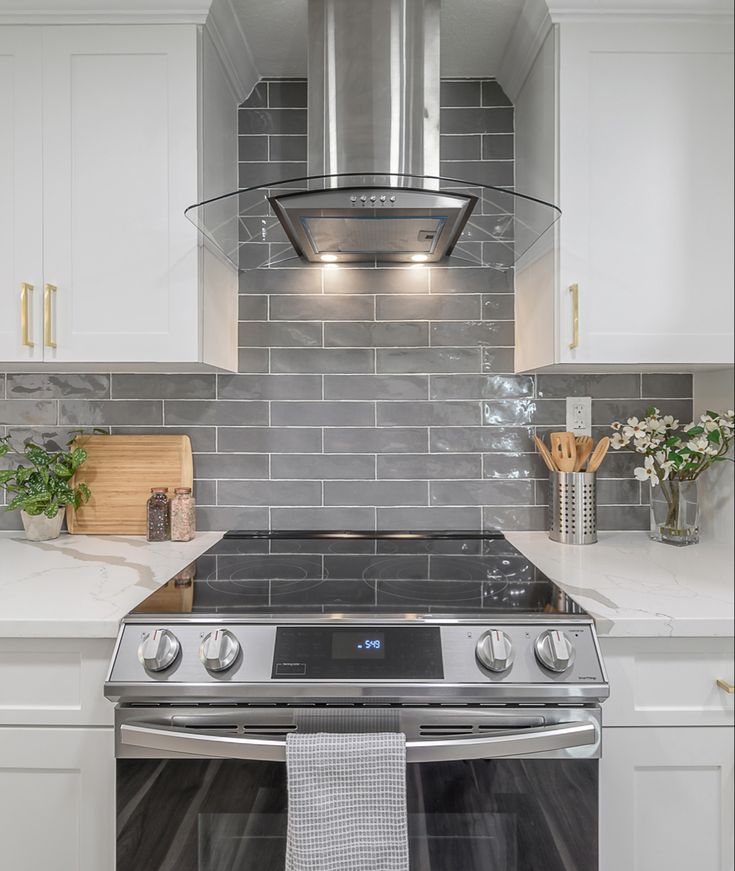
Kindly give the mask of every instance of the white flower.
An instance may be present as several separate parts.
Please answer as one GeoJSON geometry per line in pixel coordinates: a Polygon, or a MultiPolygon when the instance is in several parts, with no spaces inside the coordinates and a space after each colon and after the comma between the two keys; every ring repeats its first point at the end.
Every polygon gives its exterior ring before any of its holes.
{"type": "Polygon", "coordinates": [[[645,424],[636,417],[632,417],[627,420],[627,424],[622,430],[627,439],[636,438],[645,432],[645,424]]]}
{"type": "Polygon", "coordinates": [[[613,434],[611,441],[611,446],[617,450],[621,448],[626,446],[628,443],[622,434],[618,432],[613,434]]]}
{"type": "Polygon", "coordinates": [[[634,469],[635,478],[641,481],[649,480],[654,488],[659,482],[659,478],[654,467],[654,458],[649,456],[645,458],[643,467],[638,467],[634,469]]]}
{"type": "Polygon", "coordinates": [[[622,426],[620,422],[616,421],[611,424],[611,428],[616,431],[617,431],[621,430],[622,426]]]}
{"type": "Polygon", "coordinates": [[[635,437],[635,448],[637,452],[641,453],[645,453],[652,446],[652,440],[647,434],[643,433],[635,437]]]}
{"type": "Polygon", "coordinates": [[[674,419],[673,415],[665,415],[662,420],[665,427],[671,430],[675,430],[679,428],[679,423],[678,419],[674,419]]]}
{"type": "Polygon", "coordinates": [[[690,440],[687,444],[687,448],[694,453],[705,453],[711,444],[703,434],[690,440]]]}
{"type": "Polygon", "coordinates": [[[665,434],[666,430],[666,425],[663,420],[649,418],[646,423],[646,428],[650,434],[665,434]]]}

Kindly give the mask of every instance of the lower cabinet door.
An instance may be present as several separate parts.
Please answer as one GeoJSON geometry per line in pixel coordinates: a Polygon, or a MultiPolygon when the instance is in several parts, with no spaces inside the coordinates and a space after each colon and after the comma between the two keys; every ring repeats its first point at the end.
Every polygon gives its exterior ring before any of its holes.
{"type": "Polygon", "coordinates": [[[675,728],[608,728],[603,733],[603,754],[600,771],[600,871],[733,871],[733,729],[727,727],[675,728]]]}
{"type": "Polygon", "coordinates": [[[114,742],[113,729],[39,728],[1,727],[0,732],[0,867],[20,871],[114,871],[114,742]]]}

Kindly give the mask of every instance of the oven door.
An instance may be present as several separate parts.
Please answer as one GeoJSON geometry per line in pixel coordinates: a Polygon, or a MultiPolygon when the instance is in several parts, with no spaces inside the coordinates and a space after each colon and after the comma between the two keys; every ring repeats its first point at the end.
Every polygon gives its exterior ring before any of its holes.
{"type": "Polygon", "coordinates": [[[401,731],[407,735],[408,822],[412,871],[597,871],[598,763],[600,752],[600,717],[597,708],[301,708],[237,708],[172,708],[162,709],[118,708],[117,715],[117,871],[284,871],[287,812],[285,735],[294,731],[401,731]]]}

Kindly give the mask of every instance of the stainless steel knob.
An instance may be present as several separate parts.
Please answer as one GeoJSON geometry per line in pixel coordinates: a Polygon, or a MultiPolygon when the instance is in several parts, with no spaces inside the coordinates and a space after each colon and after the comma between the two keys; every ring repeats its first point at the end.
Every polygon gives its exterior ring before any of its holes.
{"type": "Polygon", "coordinates": [[[155,672],[163,671],[173,665],[180,653],[180,643],[172,632],[163,628],[156,628],[140,643],[138,650],[138,656],[140,661],[148,671],[155,672]]]}
{"type": "Polygon", "coordinates": [[[538,660],[543,667],[555,673],[562,673],[569,669],[574,662],[575,650],[572,640],[565,632],[555,629],[544,631],[535,641],[535,653],[538,660]]]}
{"type": "Polygon", "coordinates": [[[485,668],[493,672],[500,673],[507,671],[513,663],[513,650],[511,641],[507,634],[499,630],[491,629],[481,636],[476,647],[476,657],[480,664],[485,668]]]}
{"type": "Polygon", "coordinates": [[[240,645],[236,637],[229,631],[225,629],[218,629],[204,637],[200,647],[199,656],[201,661],[208,671],[219,672],[229,669],[234,663],[240,651],[240,645]]]}

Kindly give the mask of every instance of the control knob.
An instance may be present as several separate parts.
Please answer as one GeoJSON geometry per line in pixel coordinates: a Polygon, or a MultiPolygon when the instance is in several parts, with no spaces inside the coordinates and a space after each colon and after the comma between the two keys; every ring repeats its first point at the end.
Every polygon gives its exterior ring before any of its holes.
{"type": "Polygon", "coordinates": [[[572,641],[565,632],[555,629],[544,631],[535,641],[535,654],[541,665],[550,671],[557,673],[562,673],[569,669],[574,662],[575,654],[575,649],[572,641]]]}
{"type": "Polygon", "coordinates": [[[240,651],[240,645],[236,637],[226,629],[217,629],[204,638],[200,647],[199,656],[202,663],[210,672],[221,672],[230,668],[234,663],[240,651]]]}
{"type": "Polygon", "coordinates": [[[513,663],[513,650],[510,638],[503,631],[492,629],[483,634],[478,641],[476,648],[476,658],[484,668],[496,673],[501,673],[507,671],[513,663]]]}
{"type": "Polygon", "coordinates": [[[161,672],[173,665],[180,653],[180,643],[172,632],[164,628],[156,628],[140,643],[138,650],[138,656],[140,661],[149,672],[161,672]]]}

